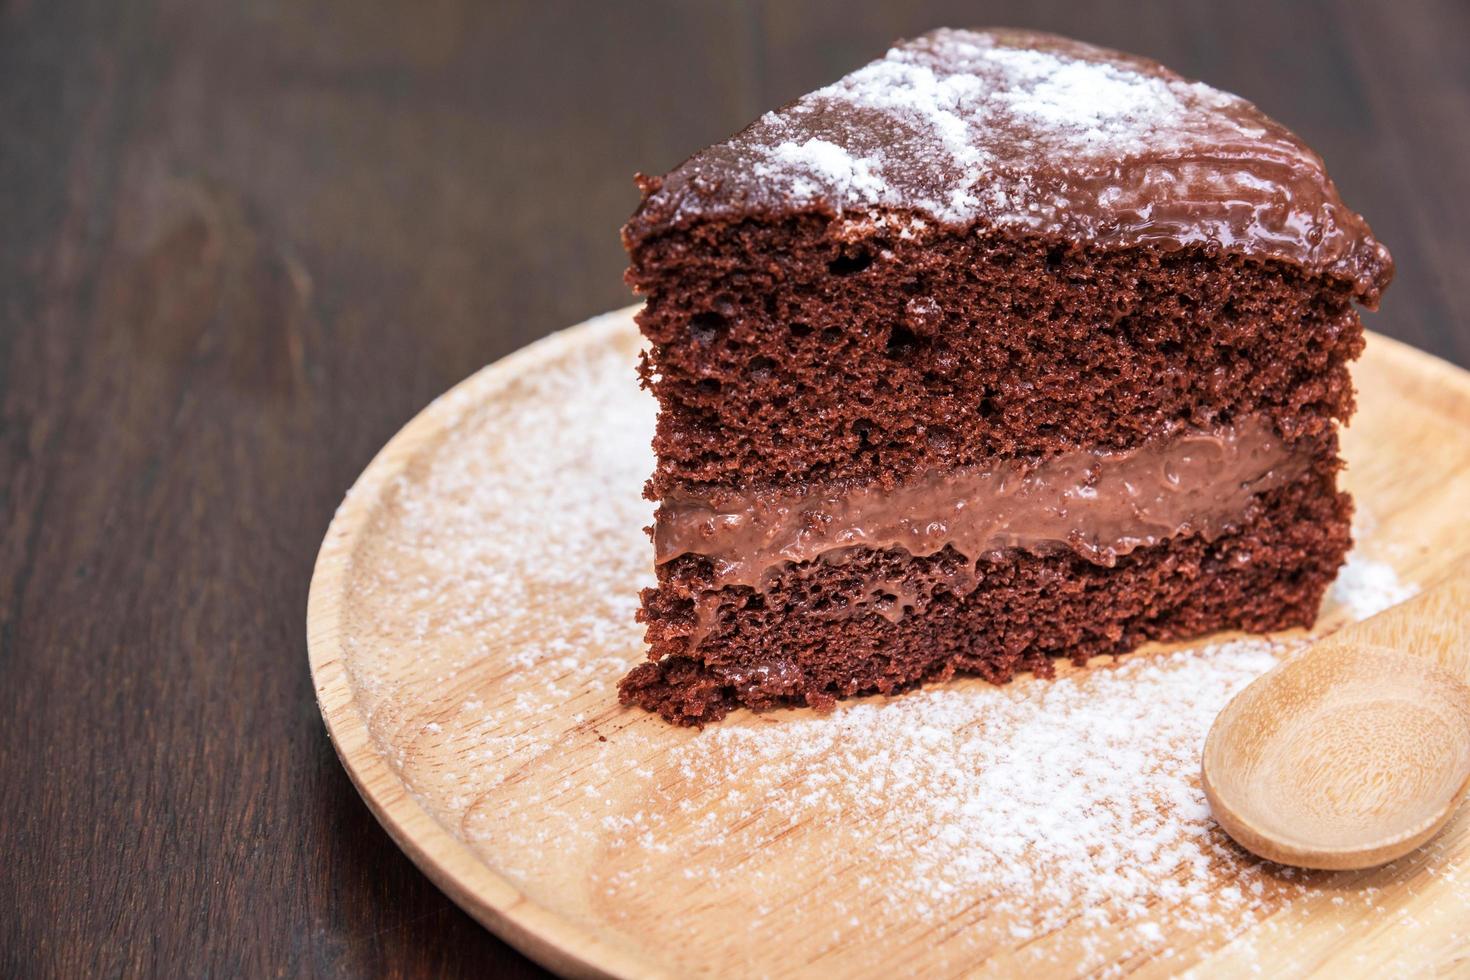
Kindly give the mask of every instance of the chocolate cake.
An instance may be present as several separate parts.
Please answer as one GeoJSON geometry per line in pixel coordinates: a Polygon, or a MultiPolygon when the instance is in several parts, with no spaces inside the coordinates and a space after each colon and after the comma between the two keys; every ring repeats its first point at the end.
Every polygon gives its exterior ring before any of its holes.
{"type": "Polygon", "coordinates": [[[621,697],[683,724],[714,721],[736,706],[814,705],[970,672],[1000,683],[1022,669],[1048,675],[1053,656],[1083,659],[1224,628],[1263,631],[1309,624],[1350,543],[1350,499],[1338,490],[1338,426],[1354,409],[1348,366],[1364,346],[1356,305],[1374,308],[1392,275],[1391,259],[1360,216],[1344,206],[1317,155],[1251,104],[1132,56],[1034,32],[939,30],[895,47],[882,59],[763,118],[660,178],[638,177],[644,200],[623,231],[647,349],[640,372],[659,405],[652,480],[657,585],[642,594],[650,658],[622,681],[621,697]]]}

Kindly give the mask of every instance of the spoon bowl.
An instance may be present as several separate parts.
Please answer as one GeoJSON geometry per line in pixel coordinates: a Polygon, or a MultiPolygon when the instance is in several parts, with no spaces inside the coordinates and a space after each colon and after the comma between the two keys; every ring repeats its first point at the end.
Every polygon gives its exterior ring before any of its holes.
{"type": "Polygon", "coordinates": [[[1242,846],[1261,857],[1284,864],[1331,870],[1368,868],[1391,861],[1422,845],[1443,827],[1470,790],[1470,565],[1461,564],[1437,587],[1337,633],[1263,675],[1235,697],[1217,717],[1207,738],[1202,759],[1202,784],[1216,820],[1242,846]]]}
{"type": "Polygon", "coordinates": [[[1470,788],[1470,686],[1431,660],[1383,647],[1327,642],[1269,672],[1235,698],[1220,715],[1206,740],[1203,786],[1218,822],[1245,848],[1272,861],[1312,868],[1341,869],[1370,867],[1389,861],[1419,846],[1441,829],[1470,788]]]}

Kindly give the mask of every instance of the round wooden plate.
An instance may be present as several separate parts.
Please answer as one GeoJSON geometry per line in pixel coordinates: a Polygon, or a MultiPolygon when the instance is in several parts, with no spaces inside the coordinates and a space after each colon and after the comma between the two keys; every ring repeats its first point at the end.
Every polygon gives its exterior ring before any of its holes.
{"type": "MultiPolygon", "coordinates": [[[[617,705],[616,682],[643,655],[635,594],[652,579],[642,482],[651,469],[652,401],[635,387],[639,339],[628,308],[559,333],[482,370],[427,407],[378,454],[348,494],[321,546],[306,617],[311,667],[324,720],[345,767],[382,825],[435,883],[486,926],[546,966],[563,974],[631,976],[964,974],[1221,971],[1383,973],[1462,965],[1470,954],[1470,820],[1463,812],[1434,843],[1392,866],[1365,873],[1298,873],[1253,861],[1211,827],[1198,793],[1197,747],[1214,709],[1271,660],[1260,641],[1146,649],[1107,666],[1044,682],[1025,677],[1000,690],[969,678],[898,698],[845,701],[834,714],[741,712],[699,733],[617,705]],[[1153,702],[1131,717],[1134,690],[1153,702]]],[[[1399,343],[1374,335],[1355,372],[1361,408],[1343,443],[1360,515],[1353,581],[1326,604],[1317,632],[1340,626],[1365,601],[1392,601],[1397,581],[1425,586],[1470,551],[1470,375],[1399,343]]]]}

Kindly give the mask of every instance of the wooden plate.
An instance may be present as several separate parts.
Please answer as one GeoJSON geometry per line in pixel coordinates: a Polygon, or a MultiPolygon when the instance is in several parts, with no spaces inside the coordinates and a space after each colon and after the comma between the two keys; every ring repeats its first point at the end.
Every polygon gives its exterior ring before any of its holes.
{"type": "MultiPolygon", "coordinates": [[[[741,712],[699,733],[618,706],[615,683],[642,655],[635,591],[651,579],[641,485],[650,468],[651,401],[635,387],[636,334],[630,308],[561,332],[479,372],[430,405],[381,451],[348,494],[324,541],[312,580],[307,623],[311,666],[323,715],[342,761],[377,818],[427,875],[487,927],[552,969],[575,975],[926,975],[1177,971],[1377,974],[1463,966],[1470,955],[1470,817],[1463,812],[1433,844],[1396,864],[1368,873],[1297,873],[1253,861],[1224,840],[1203,811],[1196,773],[1199,739],[1225,697],[1271,661],[1260,641],[1150,649],[1053,682],[1023,678],[1002,690],[968,679],[898,698],[846,701],[834,714],[741,712]]],[[[1399,582],[1425,586],[1470,551],[1470,375],[1377,335],[1356,370],[1361,409],[1345,440],[1349,485],[1359,501],[1358,549],[1347,582],[1325,606],[1318,632],[1336,627],[1368,601],[1392,601],[1399,582]]]]}

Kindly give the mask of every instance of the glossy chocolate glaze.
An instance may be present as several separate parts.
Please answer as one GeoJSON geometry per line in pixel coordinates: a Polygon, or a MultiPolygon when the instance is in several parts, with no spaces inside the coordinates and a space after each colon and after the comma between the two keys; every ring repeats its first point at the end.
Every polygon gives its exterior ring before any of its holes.
{"type": "MultiPolygon", "coordinates": [[[[707,500],[682,496],[664,500],[654,526],[656,561],[662,564],[689,553],[711,559],[716,587],[759,586],[770,570],[829,556],[835,561],[852,548],[883,550],[896,547],[923,557],[951,547],[974,565],[985,555],[1013,548],[1042,552],[1070,549],[1097,564],[1112,566],[1118,557],[1176,536],[1198,534],[1211,540],[1245,519],[1255,495],[1289,483],[1308,468],[1311,456],[1293,452],[1264,418],[1248,418],[1208,431],[1184,430],[1124,451],[1078,451],[1042,461],[1002,460],[987,468],[972,467],[928,474],[888,491],[869,485],[805,486],[798,492],[722,493],[718,506],[707,500]]],[[[873,583],[875,602],[893,590],[883,583],[873,583]]]]}
{"type": "Polygon", "coordinates": [[[623,231],[630,251],[646,238],[698,222],[812,212],[831,215],[847,237],[968,233],[997,229],[1085,241],[1104,247],[1207,248],[1283,262],[1344,282],[1370,308],[1392,276],[1392,260],[1361,217],[1343,204],[1319,157],[1291,132],[1242,99],[1187,80],[1151,61],[1050,35],[1008,30],[975,32],[944,29],[897,46],[884,58],[759,120],[731,139],[700,152],[663,178],[639,178],[645,200],[623,231]]]}

